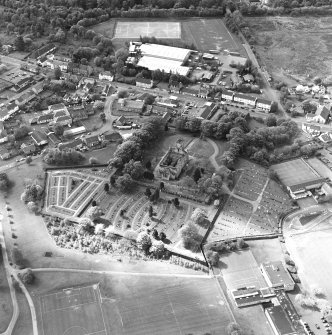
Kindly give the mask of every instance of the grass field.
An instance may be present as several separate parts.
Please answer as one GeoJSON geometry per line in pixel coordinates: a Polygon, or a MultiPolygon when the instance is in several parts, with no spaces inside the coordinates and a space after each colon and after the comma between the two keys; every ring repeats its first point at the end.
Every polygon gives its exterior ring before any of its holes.
{"type": "Polygon", "coordinates": [[[315,180],[320,178],[319,174],[314,170],[302,159],[293,160],[274,165],[273,164],[272,168],[277,174],[280,180],[284,185],[288,186],[309,181],[315,180]]]}
{"type": "Polygon", "coordinates": [[[260,17],[246,18],[246,21],[250,27],[256,41],[255,46],[261,61],[261,64],[266,66],[276,78],[287,81],[288,78],[306,81],[317,76],[323,78],[332,76],[332,35],[331,31],[332,17],[326,17],[318,18],[313,16],[300,18],[292,17],[272,17],[266,18],[260,17]]]}
{"type": "Polygon", "coordinates": [[[180,22],[162,22],[136,21],[119,21],[116,26],[114,36],[114,38],[126,39],[130,38],[139,39],[140,36],[144,36],[160,38],[173,39],[181,39],[181,29],[180,22]]]}
{"type": "Polygon", "coordinates": [[[182,38],[185,42],[190,43],[194,43],[199,50],[209,51],[207,50],[218,50],[222,51],[226,49],[232,51],[236,51],[245,56],[245,52],[239,39],[231,33],[229,32],[224,23],[221,19],[195,19],[191,20],[184,20],[182,23],[182,38]]]}
{"type": "MultiPolygon", "coordinates": [[[[56,335],[87,335],[91,334],[98,335],[120,334],[127,335],[146,335],[163,334],[167,335],[186,334],[226,334],[225,330],[231,319],[230,315],[225,302],[219,293],[216,281],[212,279],[172,278],[146,278],[119,276],[94,276],[96,280],[100,279],[101,285],[90,285],[82,288],[78,287],[57,289],[50,292],[45,292],[46,281],[50,274],[40,275],[41,293],[39,297],[39,307],[40,327],[45,335],[51,334],[56,335]]],[[[58,283],[60,287],[64,284],[63,279],[60,275],[58,283]]]]}
{"type": "Polygon", "coordinates": [[[304,287],[308,289],[313,286],[321,287],[326,295],[327,299],[331,301],[332,297],[332,288],[331,281],[332,271],[331,260],[332,246],[331,242],[332,238],[331,224],[323,224],[322,231],[316,226],[315,231],[307,232],[307,233],[290,236],[286,236],[286,244],[287,248],[290,253],[292,258],[298,267],[298,272],[304,287]]]}

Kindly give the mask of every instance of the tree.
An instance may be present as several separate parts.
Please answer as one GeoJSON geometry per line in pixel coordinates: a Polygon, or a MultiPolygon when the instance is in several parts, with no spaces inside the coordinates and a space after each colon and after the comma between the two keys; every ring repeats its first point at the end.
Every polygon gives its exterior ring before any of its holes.
{"type": "Polygon", "coordinates": [[[159,236],[158,232],[155,228],[152,233],[152,235],[154,239],[158,239],[159,237],[159,236]]]}
{"type": "Polygon", "coordinates": [[[36,203],[32,201],[31,201],[27,203],[27,206],[28,210],[34,213],[36,213],[38,211],[38,207],[36,203]]]}
{"type": "Polygon", "coordinates": [[[159,237],[161,241],[165,241],[166,237],[166,234],[163,232],[162,231],[159,235],[159,237]]]}
{"type": "Polygon", "coordinates": [[[136,240],[138,248],[142,249],[143,250],[147,253],[149,250],[152,244],[151,239],[147,232],[143,231],[139,233],[136,240]]]}
{"type": "Polygon", "coordinates": [[[22,254],[20,250],[15,247],[15,248],[12,249],[11,256],[12,262],[21,269],[25,267],[25,261],[22,254]]]}
{"type": "Polygon", "coordinates": [[[236,245],[237,249],[242,249],[247,247],[247,243],[241,238],[238,238],[236,241],[236,245]]]}
{"type": "Polygon", "coordinates": [[[135,161],[132,159],[127,163],[126,163],[124,167],[123,172],[129,174],[133,179],[137,180],[141,178],[143,176],[144,170],[142,163],[139,161],[135,161]]]}
{"type": "Polygon", "coordinates": [[[173,199],[173,204],[176,206],[174,207],[179,207],[180,203],[178,198],[177,197],[173,199]]]}
{"type": "Polygon", "coordinates": [[[147,187],[144,194],[149,198],[150,198],[151,194],[152,194],[150,188],[147,187]]]}
{"type": "Polygon", "coordinates": [[[134,182],[132,178],[129,174],[124,174],[124,175],[119,177],[116,181],[116,185],[123,191],[129,190],[132,186],[133,186],[134,182]]]}
{"type": "Polygon", "coordinates": [[[98,159],[95,157],[90,157],[89,160],[89,164],[92,165],[97,164],[98,163],[98,159]]]}
{"type": "Polygon", "coordinates": [[[186,187],[191,188],[196,186],[196,184],[194,180],[190,176],[186,176],[184,177],[180,180],[180,184],[184,187],[186,187]]]}
{"type": "Polygon", "coordinates": [[[183,245],[186,249],[189,249],[197,252],[199,249],[199,247],[202,237],[199,233],[197,227],[190,223],[188,223],[182,227],[179,231],[179,237],[181,238],[183,245]]]}
{"type": "Polygon", "coordinates": [[[195,223],[200,225],[204,223],[207,219],[207,215],[206,211],[200,208],[196,208],[193,212],[191,216],[191,220],[195,223]]]}
{"type": "Polygon", "coordinates": [[[277,125],[277,119],[275,115],[271,114],[269,114],[265,121],[267,127],[273,127],[277,125]]]}
{"type": "Polygon", "coordinates": [[[98,205],[97,204],[96,200],[92,200],[91,205],[92,206],[94,207],[98,205]]]}
{"type": "Polygon", "coordinates": [[[89,208],[85,214],[85,217],[91,220],[92,222],[100,218],[103,214],[103,213],[99,206],[93,206],[89,208]]]}
{"type": "Polygon", "coordinates": [[[106,114],[103,112],[99,114],[100,119],[104,122],[106,121],[106,114]]]}
{"type": "Polygon", "coordinates": [[[14,40],[14,45],[17,51],[24,51],[25,47],[25,45],[23,37],[20,35],[18,35],[14,40]]]}
{"type": "Polygon", "coordinates": [[[160,182],[159,187],[160,190],[163,190],[165,187],[164,182],[160,182]]]}
{"type": "Polygon", "coordinates": [[[158,201],[160,197],[160,193],[159,188],[156,188],[152,195],[150,197],[150,201],[152,202],[156,202],[158,201]]]}
{"type": "Polygon", "coordinates": [[[149,217],[151,218],[153,215],[153,208],[150,204],[149,209],[149,217]]]}
{"type": "Polygon", "coordinates": [[[222,195],[222,190],[223,182],[221,176],[217,175],[213,175],[212,177],[203,176],[198,182],[198,186],[201,192],[202,192],[214,198],[216,198],[222,195]]]}
{"type": "Polygon", "coordinates": [[[147,161],[145,165],[146,168],[150,170],[152,166],[151,161],[147,161]]]}
{"type": "Polygon", "coordinates": [[[129,96],[129,95],[128,91],[124,90],[119,90],[118,94],[118,98],[125,98],[129,96]]]}
{"type": "Polygon", "coordinates": [[[23,125],[18,128],[16,128],[14,132],[14,136],[15,140],[19,140],[24,138],[25,137],[31,132],[31,128],[27,126],[23,125]]]}
{"type": "Polygon", "coordinates": [[[212,251],[213,250],[208,250],[205,254],[208,261],[212,266],[217,266],[219,262],[219,256],[218,252],[212,251]]]}
{"type": "Polygon", "coordinates": [[[231,322],[227,327],[227,335],[243,335],[243,332],[241,328],[237,323],[233,322],[231,322]]]}
{"type": "Polygon", "coordinates": [[[94,111],[99,112],[104,110],[104,102],[100,100],[96,100],[93,105],[93,107],[94,111]]]}
{"type": "Polygon", "coordinates": [[[23,283],[23,284],[27,284],[30,285],[34,283],[35,277],[31,269],[26,269],[18,273],[18,276],[23,283]]]}
{"type": "Polygon", "coordinates": [[[107,183],[105,183],[104,186],[104,190],[107,194],[109,192],[110,188],[109,184],[107,183]]]}
{"type": "Polygon", "coordinates": [[[29,166],[30,164],[32,161],[32,160],[31,156],[30,156],[26,157],[25,163],[26,162],[29,166]]]}
{"type": "Polygon", "coordinates": [[[61,78],[62,74],[60,67],[58,67],[58,66],[54,68],[54,77],[57,81],[58,80],[61,78]]]}
{"type": "Polygon", "coordinates": [[[193,178],[196,183],[198,182],[198,180],[202,177],[201,173],[201,169],[198,167],[197,167],[194,172],[193,178]]]}
{"type": "Polygon", "coordinates": [[[98,224],[96,224],[94,232],[97,235],[102,235],[104,234],[104,230],[105,228],[104,224],[100,223],[98,224]]]}
{"type": "Polygon", "coordinates": [[[163,256],[165,252],[165,247],[163,242],[159,240],[154,240],[151,247],[150,246],[150,251],[155,257],[159,258],[163,256]]]}
{"type": "Polygon", "coordinates": [[[53,128],[54,133],[58,136],[62,136],[64,132],[64,128],[63,125],[59,124],[55,124],[53,128]]]}
{"type": "Polygon", "coordinates": [[[11,183],[6,173],[0,173],[0,191],[4,191],[7,192],[11,185],[11,183]]]}
{"type": "Polygon", "coordinates": [[[24,191],[21,196],[21,200],[26,203],[31,202],[35,202],[40,200],[43,192],[43,188],[39,185],[34,183],[30,184],[27,184],[24,191]]]}

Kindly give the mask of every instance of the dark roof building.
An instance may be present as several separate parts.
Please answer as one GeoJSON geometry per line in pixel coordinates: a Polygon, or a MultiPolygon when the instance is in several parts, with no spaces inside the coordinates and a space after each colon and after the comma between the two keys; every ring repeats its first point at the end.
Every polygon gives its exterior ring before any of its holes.
{"type": "Polygon", "coordinates": [[[70,149],[74,149],[79,147],[82,146],[83,142],[82,140],[78,138],[72,141],[64,143],[60,143],[58,146],[58,149],[61,150],[70,149]]]}
{"type": "Polygon", "coordinates": [[[265,314],[268,320],[270,325],[273,330],[275,335],[296,335],[297,333],[293,327],[285,312],[282,307],[280,305],[271,307],[265,309],[265,314]]]}
{"type": "Polygon", "coordinates": [[[39,131],[34,131],[31,135],[31,137],[37,146],[39,146],[46,145],[48,143],[46,134],[43,133],[39,131]]]}

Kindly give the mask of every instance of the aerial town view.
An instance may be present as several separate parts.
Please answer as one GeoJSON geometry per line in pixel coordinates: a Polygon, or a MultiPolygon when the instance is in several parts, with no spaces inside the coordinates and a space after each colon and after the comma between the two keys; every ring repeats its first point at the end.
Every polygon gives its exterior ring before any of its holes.
{"type": "Polygon", "coordinates": [[[0,0],[0,335],[332,335],[332,0],[0,0]]]}

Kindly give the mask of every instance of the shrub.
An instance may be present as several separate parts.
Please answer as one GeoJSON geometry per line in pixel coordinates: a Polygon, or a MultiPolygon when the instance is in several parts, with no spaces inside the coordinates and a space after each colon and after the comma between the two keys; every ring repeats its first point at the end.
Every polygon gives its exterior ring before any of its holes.
{"type": "Polygon", "coordinates": [[[146,252],[148,252],[152,244],[151,239],[147,232],[145,231],[139,233],[136,240],[138,248],[145,251],[146,252]]]}
{"type": "Polygon", "coordinates": [[[18,273],[18,276],[24,284],[28,284],[30,285],[34,283],[35,277],[31,269],[26,269],[23,271],[18,273]]]}

